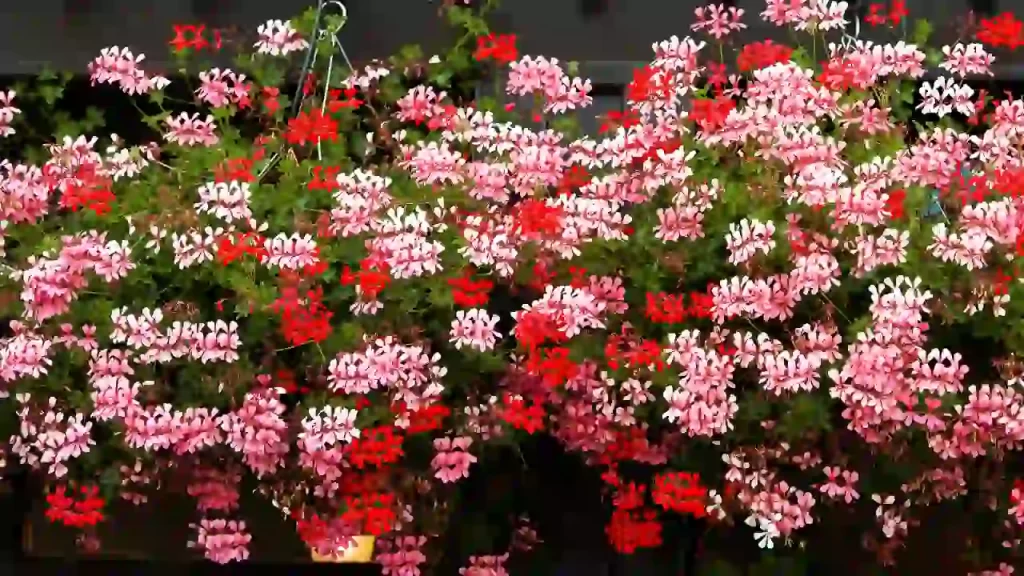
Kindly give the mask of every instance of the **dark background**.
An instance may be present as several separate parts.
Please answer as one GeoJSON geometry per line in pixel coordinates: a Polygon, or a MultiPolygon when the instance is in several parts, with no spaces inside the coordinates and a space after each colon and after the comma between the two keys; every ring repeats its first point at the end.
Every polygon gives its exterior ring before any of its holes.
{"type": "MultiPolygon", "coordinates": [[[[104,46],[127,45],[146,54],[150,63],[167,65],[166,42],[172,37],[172,24],[205,23],[208,27],[254,31],[257,25],[270,18],[287,18],[313,4],[311,0],[5,0],[0,3],[0,75],[36,72],[45,63],[65,69],[82,69],[104,46]]],[[[604,64],[603,68],[615,68],[617,63],[633,63],[650,59],[651,44],[674,35],[687,36],[695,7],[708,2],[692,0],[508,0],[493,19],[494,29],[517,33],[523,53],[551,55],[566,60],[604,64]]],[[[389,55],[403,44],[421,43],[427,50],[444,47],[445,30],[436,17],[437,0],[345,0],[350,19],[341,36],[348,51],[357,61],[389,55]]],[[[1007,11],[1024,12],[1024,0],[905,0],[912,17],[928,19],[937,29],[936,43],[956,40],[956,22],[972,9],[980,15],[1007,11]]],[[[727,2],[748,11],[743,20],[749,28],[738,35],[741,42],[773,37],[784,41],[786,33],[760,19],[764,0],[734,0],[727,2]]],[[[1024,77],[1023,61],[1019,58],[1000,58],[997,73],[1004,78],[1024,77]]],[[[865,0],[849,0],[852,7],[871,3],[865,0]]],[[[879,37],[865,26],[864,37],[879,37]]]]}

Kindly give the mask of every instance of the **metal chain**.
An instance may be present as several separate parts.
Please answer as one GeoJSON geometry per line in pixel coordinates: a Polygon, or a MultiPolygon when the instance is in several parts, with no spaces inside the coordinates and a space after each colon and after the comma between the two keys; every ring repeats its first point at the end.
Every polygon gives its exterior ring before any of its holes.
{"type": "Polygon", "coordinates": [[[850,35],[848,31],[848,27],[844,27],[843,32],[843,37],[840,45],[843,50],[846,51],[855,46],[860,41],[861,25],[861,19],[858,13],[853,21],[854,27],[854,34],[850,35]]]}

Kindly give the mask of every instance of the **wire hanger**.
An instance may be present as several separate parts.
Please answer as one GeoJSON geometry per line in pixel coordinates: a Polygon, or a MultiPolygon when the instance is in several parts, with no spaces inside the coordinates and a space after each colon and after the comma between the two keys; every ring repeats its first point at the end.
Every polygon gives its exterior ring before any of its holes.
{"type": "MultiPolygon", "coordinates": [[[[305,100],[303,92],[305,85],[305,80],[313,69],[319,55],[319,42],[329,36],[331,40],[331,50],[328,61],[327,77],[324,85],[323,100],[321,111],[325,110],[329,94],[334,55],[335,51],[340,53],[349,69],[354,71],[352,64],[338,37],[338,33],[348,19],[347,7],[339,0],[319,0],[317,5],[311,41],[306,53],[303,64],[298,77],[298,85],[292,100],[290,111],[290,118],[297,117],[305,100]],[[336,9],[342,18],[341,26],[336,29],[329,29],[325,20],[327,10],[332,8],[336,9]]],[[[258,182],[276,166],[280,159],[280,153],[275,153],[257,176],[258,182]]],[[[319,139],[317,145],[318,158],[322,160],[322,151],[319,139]]]]}
{"type": "Polygon", "coordinates": [[[854,29],[853,36],[849,32],[849,26],[844,27],[842,39],[839,46],[845,51],[848,51],[856,46],[860,42],[861,26],[861,18],[858,10],[857,13],[853,21],[854,29]]]}

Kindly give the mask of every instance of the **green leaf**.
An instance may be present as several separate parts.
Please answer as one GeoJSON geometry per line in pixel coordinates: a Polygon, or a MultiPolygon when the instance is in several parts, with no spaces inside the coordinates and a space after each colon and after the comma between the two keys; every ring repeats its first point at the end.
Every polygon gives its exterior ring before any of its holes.
{"type": "Polygon", "coordinates": [[[148,95],[151,102],[157,106],[162,108],[164,102],[165,96],[164,92],[161,90],[152,90],[148,95]]]}
{"type": "Polygon", "coordinates": [[[105,124],[105,118],[101,110],[95,107],[90,107],[86,109],[85,117],[81,122],[81,131],[86,133],[93,132],[105,124]]]}
{"type": "Polygon", "coordinates": [[[51,106],[62,97],[64,89],[59,85],[52,85],[44,84],[39,87],[39,93],[47,105],[51,106]]]}
{"type": "Polygon", "coordinates": [[[814,64],[813,60],[804,47],[799,47],[794,49],[791,55],[791,61],[804,68],[812,68],[814,64]]]}
{"type": "Polygon", "coordinates": [[[926,44],[933,31],[933,27],[926,19],[918,19],[915,23],[911,38],[912,43],[921,46],[926,44]]]}
{"type": "Polygon", "coordinates": [[[431,75],[430,82],[435,85],[442,88],[449,88],[451,85],[451,81],[453,74],[450,70],[442,70],[431,75]]]}
{"type": "Polygon", "coordinates": [[[43,66],[43,69],[39,73],[37,77],[40,82],[48,82],[59,79],[55,70],[53,70],[48,64],[43,66]]]}

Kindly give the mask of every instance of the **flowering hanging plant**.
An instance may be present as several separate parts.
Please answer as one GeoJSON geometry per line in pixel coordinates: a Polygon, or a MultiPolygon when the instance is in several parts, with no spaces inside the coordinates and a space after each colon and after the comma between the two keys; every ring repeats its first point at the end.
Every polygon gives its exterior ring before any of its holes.
{"type": "MultiPolygon", "coordinates": [[[[1022,26],[1009,14],[980,22],[976,42],[929,48],[923,21],[904,39],[894,25],[910,17],[901,1],[870,8],[869,24],[891,27],[892,43],[876,44],[848,37],[845,1],[768,0],[760,18],[793,31],[804,42],[730,44],[732,33],[745,27],[743,9],[714,5],[698,9],[692,37],[665,39],[627,88],[627,110],[607,116],[597,137],[582,136],[572,120],[592,103],[591,84],[553,58],[519,56],[514,37],[490,32],[479,9],[448,5],[444,13],[465,33],[453,49],[431,59],[410,48],[391,60],[353,69],[336,40],[344,20],[321,8],[292,22],[268,21],[231,69],[203,69],[190,103],[171,96],[177,80],[158,75],[128,48],[107,48],[87,67],[96,89],[116,87],[145,107],[143,121],[159,138],[131,144],[103,131],[95,117],[72,120],[40,149],[19,145],[0,165],[0,243],[7,331],[0,343],[0,421],[6,466],[27,466],[48,480],[48,519],[82,530],[104,520],[104,501],[117,497],[140,503],[169,474],[183,476],[197,505],[194,546],[217,563],[246,559],[251,539],[238,506],[242,476],[251,475],[317,554],[336,555],[362,533],[381,537],[376,558],[386,574],[418,574],[432,566],[431,543],[452,519],[445,503],[453,485],[476,473],[484,450],[545,432],[600,470],[613,506],[606,535],[624,553],[660,545],[662,522],[672,516],[702,518],[714,530],[748,530],[761,548],[799,544],[826,510],[873,512],[864,542],[888,563],[929,503],[975,501],[996,512],[989,527],[1000,547],[973,550],[973,569],[1010,574],[1024,513],[1008,458],[1024,443],[1024,407],[1019,256],[1024,253],[1024,100],[977,93],[964,78],[991,74],[992,51],[1020,47],[1022,26]],[[458,83],[482,71],[499,72],[504,93],[527,99],[521,106],[468,96],[458,83]],[[286,70],[302,63],[298,93],[288,95],[286,70]]],[[[19,101],[54,104],[62,79],[51,74],[34,84],[36,92],[0,91],[0,135],[14,139],[25,133],[19,101]]],[[[504,574],[508,553],[537,538],[525,524],[511,547],[470,558],[461,575],[504,574]]]]}

